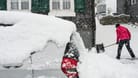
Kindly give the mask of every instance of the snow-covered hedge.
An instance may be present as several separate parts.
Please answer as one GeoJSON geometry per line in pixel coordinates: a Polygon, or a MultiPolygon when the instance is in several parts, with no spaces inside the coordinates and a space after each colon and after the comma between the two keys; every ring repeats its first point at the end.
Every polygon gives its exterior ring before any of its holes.
{"type": "Polygon", "coordinates": [[[129,17],[130,16],[124,15],[120,15],[116,16],[118,15],[114,16],[108,15],[110,16],[105,16],[100,19],[100,23],[103,25],[112,25],[118,23],[128,23],[129,17]]]}

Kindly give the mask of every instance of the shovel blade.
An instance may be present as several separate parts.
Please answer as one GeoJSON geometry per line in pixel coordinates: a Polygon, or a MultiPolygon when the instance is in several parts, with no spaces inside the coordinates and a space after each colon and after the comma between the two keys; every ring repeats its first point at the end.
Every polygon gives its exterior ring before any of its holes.
{"type": "Polygon", "coordinates": [[[100,53],[105,51],[103,43],[99,44],[96,44],[96,47],[97,53],[100,53]]]}

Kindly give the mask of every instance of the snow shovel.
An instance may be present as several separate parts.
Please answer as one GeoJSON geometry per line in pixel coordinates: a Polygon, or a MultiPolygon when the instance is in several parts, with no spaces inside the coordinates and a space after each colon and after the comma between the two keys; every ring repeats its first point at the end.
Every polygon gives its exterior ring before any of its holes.
{"type": "Polygon", "coordinates": [[[117,44],[115,43],[113,43],[106,46],[103,45],[103,43],[99,44],[96,44],[96,47],[97,53],[104,52],[105,51],[105,47],[106,48],[117,44]]]}

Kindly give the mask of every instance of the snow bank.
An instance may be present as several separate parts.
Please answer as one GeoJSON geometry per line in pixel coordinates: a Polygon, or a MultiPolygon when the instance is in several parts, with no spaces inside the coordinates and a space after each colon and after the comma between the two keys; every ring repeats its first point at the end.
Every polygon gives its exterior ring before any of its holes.
{"type": "Polygon", "coordinates": [[[83,53],[87,51],[85,47],[82,39],[79,33],[78,32],[74,32],[73,35],[72,40],[74,44],[75,42],[76,47],[77,47],[80,53],[83,53]]]}
{"type": "Polygon", "coordinates": [[[27,13],[15,12],[0,11],[0,23],[9,24],[14,24],[13,26],[5,27],[0,26],[0,64],[18,63],[20,63],[29,56],[31,52],[41,50],[47,43],[50,40],[56,43],[58,47],[63,46],[69,41],[71,33],[76,31],[76,29],[75,24],[69,21],[63,20],[62,19],[50,16],[35,14],[31,13],[27,13]]]}
{"type": "Polygon", "coordinates": [[[94,52],[94,49],[88,53],[85,53],[85,54],[80,57],[82,57],[81,59],[82,63],[79,65],[80,77],[81,78],[136,78],[138,77],[137,72],[138,71],[136,71],[131,68],[129,68],[125,65],[120,63],[121,62],[117,60],[110,57],[104,53],[96,54],[98,53],[94,52]]]}

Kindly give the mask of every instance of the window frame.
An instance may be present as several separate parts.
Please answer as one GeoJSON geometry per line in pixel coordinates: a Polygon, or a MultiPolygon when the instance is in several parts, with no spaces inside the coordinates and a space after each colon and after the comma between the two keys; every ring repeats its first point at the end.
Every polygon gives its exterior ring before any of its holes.
{"type": "Polygon", "coordinates": [[[20,9],[19,8],[18,0],[11,0],[11,9],[16,10],[20,9]],[[17,7],[14,7],[15,5],[17,7]],[[12,6],[13,4],[14,6],[12,6]]]}
{"type": "Polygon", "coordinates": [[[54,2],[52,1],[54,0],[50,0],[50,4],[49,2],[50,6],[50,10],[48,15],[57,16],[75,16],[75,8],[74,10],[75,6],[75,1],[74,0],[70,0],[70,9],[64,9],[63,6],[63,1],[65,0],[59,0],[60,2],[60,9],[53,9],[52,5],[53,6],[52,2],[54,2]],[[54,12],[56,13],[51,13],[54,12]],[[67,15],[66,13],[67,11],[67,15]]]}
{"type": "Polygon", "coordinates": [[[28,5],[29,3],[28,8],[29,9],[23,9],[22,6],[22,1],[25,1],[23,0],[17,0],[18,2],[18,9],[12,9],[11,6],[12,8],[11,1],[13,0],[7,0],[7,10],[14,11],[31,11],[31,0],[28,0],[28,5]]]}
{"type": "Polygon", "coordinates": [[[29,10],[29,0],[21,0],[21,10],[29,10]],[[25,3],[23,4],[23,3],[25,3]],[[26,4],[28,4],[26,5],[26,4]],[[26,6],[27,6],[27,7],[26,6]]]}
{"type": "Polygon", "coordinates": [[[51,4],[52,4],[52,6],[51,6],[52,10],[57,10],[61,8],[60,3],[61,3],[60,0],[52,0],[52,3],[51,4]],[[55,4],[53,5],[53,4],[55,4]],[[55,5],[55,6],[54,5],[55,5]]]}
{"type": "Polygon", "coordinates": [[[69,9],[71,8],[71,0],[63,0],[63,9],[66,9],[64,10],[69,9]],[[65,5],[64,3],[65,1],[65,5]]]}

